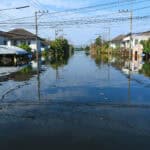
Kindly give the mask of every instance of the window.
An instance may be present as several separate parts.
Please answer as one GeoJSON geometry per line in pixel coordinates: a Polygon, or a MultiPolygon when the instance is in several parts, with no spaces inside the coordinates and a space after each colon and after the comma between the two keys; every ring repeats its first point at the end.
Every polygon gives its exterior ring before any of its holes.
{"type": "Polygon", "coordinates": [[[7,41],[5,39],[4,41],[4,45],[7,45],[7,41]]]}
{"type": "Polygon", "coordinates": [[[23,40],[22,39],[20,43],[22,44],[26,44],[27,43],[23,40]]]}
{"type": "Polygon", "coordinates": [[[14,41],[14,46],[18,45],[17,44],[17,41],[15,39],[14,41]]]}
{"type": "Polygon", "coordinates": [[[135,61],[137,61],[138,57],[138,52],[136,50],[135,55],[135,61]]]}
{"type": "Polygon", "coordinates": [[[32,44],[31,43],[31,41],[28,41],[28,45],[32,44]]]}

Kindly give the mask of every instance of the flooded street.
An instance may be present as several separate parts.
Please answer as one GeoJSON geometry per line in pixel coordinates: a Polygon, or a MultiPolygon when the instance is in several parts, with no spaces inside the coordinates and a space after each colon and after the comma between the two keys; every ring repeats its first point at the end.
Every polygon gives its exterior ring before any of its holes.
{"type": "Polygon", "coordinates": [[[150,19],[150,0],[109,0],[105,1],[99,0],[26,0],[22,1],[16,0],[1,0],[0,11],[0,115],[0,150],[149,150],[150,144],[150,28],[148,23],[150,19]]]}
{"type": "Polygon", "coordinates": [[[0,67],[0,98],[1,102],[0,109],[0,149],[41,149],[45,144],[45,149],[95,149],[136,149],[143,150],[150,146],[150,116],[150,81],[149,64],[143,61],[130,62],[131,66],[130,72],[126,67],[127,61],[113,56],[109,58],[96,58],[85,54],[85,52],[79,51],[74,54],[68,61],[62,64],[56,64],[43,60],[39,75],[37,75],[37,67],[35,62],[32,62],[30,66],[12,67],[0,67]]]}
{"type": "Polygon", "coordinates": [[[150,95],[149,91],[150,89],[150,78],[145,76],[150,74],[143,74],[142,71],[148,72],[148,66],[146,71],[144,68],[144,62],[141,62],[142,67],[137,72],[137,68],[135,66],[136,71],[134,70],[131,71],[129,77],[128,70],[125,66],[126,62],[121,62],[116,58],[112,57],[109,63],[102,59],[98,60],[95,58],[91,58],[91,56],[86,56],[84,52],[76,52],[69,60],[66,64],[50,64],[50,62],[46,62],[41,65],[41,74],[37,77],[37,67],[34,61],[31,66],[13,67],[0,67],[1,74],[0,81],[0,95],[2,103],[15,103],[50,102],[75,102],[92,103],[115,104],[120,104],[124,105],[128,104],[135,105],[149,105],[150,103],[149,99],[150,95]]]}

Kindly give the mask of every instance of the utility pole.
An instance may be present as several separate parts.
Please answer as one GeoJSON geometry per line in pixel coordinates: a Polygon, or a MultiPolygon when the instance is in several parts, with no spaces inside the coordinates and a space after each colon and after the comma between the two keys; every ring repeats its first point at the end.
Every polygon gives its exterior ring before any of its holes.
{"type": "Polygon", "coordinates": [[[110,46],[110,33],[111,35],[110,27],[104,27],[105,30],[106,28],[108,35],[108,39],[107,37],[109,46],[108,51],[108,57],[110,52],[109,50],[110,46]]]}
{"type": "MultiPolygon", "coordinates": [[[[132,39],[133,25],[133,13],[132,4],[132,0],[131,1],[131,9],[129,10],[119,10],[119,13],[130,13],[130,18],[129,16],[130,22],[130,40],[129,53],[129,61],[131,60],[132,52],[132,39]]],[[[130,68],[130,62],[129,63],[129,70],[130,68]]]]}
{"type": "Polygon", "coordinates": [[[63,34],[63,29],[55,29],[55,40],[58,38],[63,37],[61,36],[63,35],[59,36],[61,31],[63,34]]]}
{"type": "Polygon", "coordinates": [[[132,47],[133,43],[132,45],[132,39],[133,25],[133,10],[132,6],[133,8],[132,4],[133,6],[132,2],[134,1],[131,0],[130,6],[131,4],[130,13],[130,43],[129,58],[129,75],[128,79],[129,77],[128,82],[128,103],[130,106],[131,98],[131,90],[130,92],[131,88],[131,66],[130,62],[131,64],[132,52],[132,47]]]}
{"type": "Polygon", "coordinates": [[[40,17],[45,14],[49,12],[47,11],[36,11],[35,14],[35,27],[36,41],[36,54],[37,62],[39,62],[39,54],[40,50],[38,48],[38,17],[40,17]],[[40,14],[40,16],[37,15],[40,14]]]}
{"type": "Polygon", "coordinates": [[[39,56],[38,43],[38,15],[37,17],[38,13],[36,10],[35,15],[35,26],[36,40],[36,54],[37,64],[39,61],[39,56]]]}
{"type": "Polygon", "coordinates": [[[55,30],[55,41],[57,38],[58,34],[58,30],[56,28],[55,30]]]}
{"type": "Polygon", "coordinates": [[[130,15],[130,46],[129,57],[129,61],[131,61],[132,53],[132,39],[133,25],[133,13],[132,4],[132,0],[131,0],[131,4],[130,15]]]}

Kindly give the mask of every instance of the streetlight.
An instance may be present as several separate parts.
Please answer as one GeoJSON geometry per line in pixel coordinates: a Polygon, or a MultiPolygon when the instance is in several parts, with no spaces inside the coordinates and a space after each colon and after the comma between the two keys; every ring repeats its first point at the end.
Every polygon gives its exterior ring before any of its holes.
{"type": "Polygon", "coordinates": [[[3,9],[0,9],[0,11],[4,11],[17,9],[22,9],[30,7],[31,6],[27,5],[25,6],[15,7],[3,9]]]}

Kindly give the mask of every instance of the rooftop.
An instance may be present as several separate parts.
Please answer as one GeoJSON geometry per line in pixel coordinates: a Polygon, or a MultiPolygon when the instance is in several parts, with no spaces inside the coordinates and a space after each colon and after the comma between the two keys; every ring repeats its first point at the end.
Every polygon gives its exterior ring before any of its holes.
{"type": "Polygon", "coordinates": [[[20,29],[22,28],[18,29],[20,28],[16,29],[15,29],[8,32],[6,32],[8,36],[12,39],[17,39],[15,40],[20,39],[35,39],[36,37],[36,35],[24,29],[20,29]]]}
{"type": "MultiPolygon", "coordinates": [[[[0,32],[0,36],[6,37],[10,39],[19,40],[17,39],[21,40],[20,39],[24,40],[29,39],[36,39],[36,35],[26,30],[21,28],[16,28],[18,29],[14,29],[7,32],[1,31],[0,32]]],[[[39,37],[37,37],[40,39],[43,39],[39,37]]]]}
{"type": "Polygon", "coordinates": [[[14,46],[10,46],[0,45],[0,55],[23,55],[28,53],[24,50],[20,48],[14,46]]]}
{"type": "Polygon", "coordinates": [[[120,35],[116,37],[111,41],[114,42],[118,42],[122,41],[125,36],[126,35],[120,35]]]}

